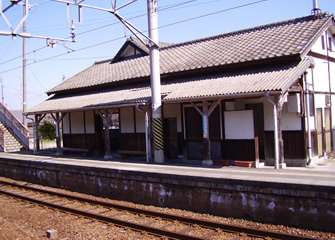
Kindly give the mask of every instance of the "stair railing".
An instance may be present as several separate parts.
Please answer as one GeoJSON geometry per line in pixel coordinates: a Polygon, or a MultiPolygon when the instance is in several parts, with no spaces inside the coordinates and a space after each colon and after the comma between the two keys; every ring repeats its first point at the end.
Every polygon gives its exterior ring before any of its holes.
{"type": "Polygon", "coordinates": [[[5,132],[1,127],[0,129],[0,152],[4,152],[5,150],[5,132]]]}
{"type": "Polygon", "coordinates": [[[24,148],[29,149],[29,130],[22,124],[20,120],[17,119],[15,115],[13,115],[1,102],[0,105],[0,120],[16,138],[24,147],[24,148]]]}

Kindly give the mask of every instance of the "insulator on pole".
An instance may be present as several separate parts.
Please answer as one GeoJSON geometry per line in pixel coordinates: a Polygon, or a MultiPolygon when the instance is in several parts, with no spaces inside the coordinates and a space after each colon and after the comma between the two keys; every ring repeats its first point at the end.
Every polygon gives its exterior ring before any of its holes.
{"type": "Polygon", "coordinates": [[[74,42],[75,40],[75,26],[72,20],[71,33],[71,37],[74,42]]]}

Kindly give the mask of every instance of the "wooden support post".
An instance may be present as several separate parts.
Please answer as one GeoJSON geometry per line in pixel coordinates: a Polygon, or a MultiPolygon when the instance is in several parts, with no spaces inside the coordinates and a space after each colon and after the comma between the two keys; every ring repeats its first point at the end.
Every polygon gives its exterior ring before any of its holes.
{"type": "Polygon", "coordinates": [[[103,124],[105,129],[104,132],[104,138],[105,138],[104,142],[105,152],[104,159],[107,160],[112,159],[112,157],[110,143],[109,128],[111,124],[113,114],[115,109],[114,110],[113,108],[111,113],[109,113],[108,109],[105,109],[103,113],[99,111],[99,114],[103,120],[103,124]]]}
{"type": "Polygon", "coordinates": [[[39,125],[42,120],[46,115],[47,114],[40,115],[42,114],[38,114],[36,115],[35,116],[35,147],[36,151],[39,151],[40,149],[39,130],[39,125]]]}
{"type": "Polygon", "coordinates": [[[209,132],[209,127],[210,129],[209,122],[209,117],[221,100],[220,99],[213,102],[209,108],[209,104],[208,101],[203,101],[203,105],[202,110],[198,107],[192,102],[191,103],[193,106],[198,112],[202,117],[203,136],[203,140],[204,152],[203,157],[204,159],[202,163],[204,165],[213,165],[213,162],[211,158],[211,146],[209,132]]]}
{"type": "Polygon", "coordinates": [[[203,112],[202,116],[203,130],[203,135],[204,153],[204,160],[207,161],[211,160],[211,151],[210,147],[209,128],[209,118],[208,103],[207,101],[203,101],[203,112]]]}
{"type": "Polygon", "coordinates": [[[54,115],[55,114],[51,114],[56,123],[56,140],[57,152],[56,154],[60,156],[61,155],[63,155],[61,144],[61,139],[60,124],[64,117],[65,117],[66,113],[65,113],[61,115],[58,112],[54,115]]]}
{"type": "MultiPolygon", "coordinates": [[[[259,160],[259,138],[258,134],[257,127],[254,127],[255,133],[254,137],[255,149],[255,163],[254,167],[257,168],[259,168],[260,163],[259,160]]],[[[254,122],[254,126],[257,126],[257,123],[254,122]]]]}
{"type": "Polygon", "coordinates": [[[56,113],[56,141],[57,151],[57,155],[62,155],[61,146],[61,141],[60,126],[60,114],[58,113],[56,113]]]}
{"type": "Polygon", "coordinates": [[[277,114],[277,121],[278,137],[277,142],[278,146],[279,164],[279,168],[286,168],[286,164],[284,158],[284,145],[282,133],[281,119],[282,117],[282,109],[284,102],[285,99],[287,95],[287,93],[279,97],[278,99],[278,96],[275,97],[276,108],[277,114]]]}
{"type": "Polygon", "coordinates": [[[110,141],[109,130],[110,124],[108,120],[108,109],[106,109],[105,112],[104,125],[105,129],[104,133],[105,139],[104,143],[105,149],[105,154],[104,159],[110,159],[112,158],[110,145],[110,141]]]}

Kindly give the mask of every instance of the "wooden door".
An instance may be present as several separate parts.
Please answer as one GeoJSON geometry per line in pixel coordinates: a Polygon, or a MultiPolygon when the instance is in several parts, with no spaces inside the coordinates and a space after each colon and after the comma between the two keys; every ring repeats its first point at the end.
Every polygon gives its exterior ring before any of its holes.
{"type": "Polygon", "coordinates": [[[255,142],[256,146],[258,145],[258,148],[254,150],[257,151],[260,159],[265,159],[265,155],[264,138],[264,115],[263,104],[261,103],[257,104],[249,104],[247,105],[247,109],[253,110],[254,122],[255,142]],[[256,141],[257,142],[259,143],[256,144],[256,141]]]}
{"type": "Polygon", "coordinates": [[[323,156],[324,153],[323,148],[323,117],[322,110],[323,109],[319,108],[317,110],[316,108],[317,116],[317,150],[318,156],[323,156]]]}
{"type": "Polygon", "coordinates": [[[178,144],[177,125],[177,119],[175,118],[165,118],[164,121],[164,131],[165,147],[164,145],[165,154],[168,158],[173,159],[177,159],[178,157],[178,144]]]}
{"type": "Polygon", "coordinates": [[[184,108],[185,120],[186,141],[187,147],[187,157],[188,159],[197,160],[203,160],[204,151],[203,136],[202,117],[197,111],[194,107],[186,107],[184,108]]]}
{"type": "Polygon", "coordinates": [[[325,111],[325,127],[324,131],[325,147],[325,152],[327,153],[331,152],[331,115],[330,108],[326,108],[325,111]]]}

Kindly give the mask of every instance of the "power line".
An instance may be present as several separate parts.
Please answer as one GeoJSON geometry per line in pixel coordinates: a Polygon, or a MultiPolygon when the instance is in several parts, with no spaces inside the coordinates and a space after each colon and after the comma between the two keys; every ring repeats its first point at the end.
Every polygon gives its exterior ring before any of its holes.
{"type": "MultiPolygon", "coordinates": [[[[50,59],[50,61],[65,61],[80,60],[99,59],[97,58],[103,59],[110,58],[110,56],[99,56],[95,57],[86,57],[70,58],[64,58],[58,59],[60,58],[56,59],[50,59]]],[[[39,61],[44,59],[34,59],[34,61],[39,61]]],[[[28,59],[31,60],[33,59],[28,59]]]]}
{"type": "MultiPolygon", "coordinates": [[[[105,25],[92,29],[79,33],[76,34],[76,36],[78,36],[92,32],[98,30],[115,25],[120,24],[120,22],[119,21],[105,25]]],[[[158,10],[163,11],[180,6],[193,2],[200,1],[198,0],[190,0],[185,2],[184,2],[167,6],[160,9],[158,10]]],[[[15,60],[19,58],[22,58],[22,55],[19,56],[5,61],[4,62],[0,62],[0,65],[2,65],[15,60]]],[[[34,53],[35,53],[48,47],[49,46],[45,46],[32,51],[31,51],[26,54],[27,55],[34,53]]],[[[127,19],[128,20],[133,20],[147,15],[146,12],[145,14],[141,14],[127,19]]],[[[43,3],[47,3],[51,1],[47,1],[43,3]]]]}
{"type": "Polygon", "coordinates": [[[42,84],[37,77],[35,73],[29,65],[29,68],[35,79],[40,86],[46,91],[48,90],[42,85],[42,84]]]}
{"type": "MultiPolygon", "coordinates": [[[[75,52],[77,52],[92,48],[97,46],[109,43],[115,41],[120,40],[125,38],[125,36],[124,36],[113,39],[105,41],[95,44],[88,46],[75,50],[75,52]]],[[[37,61],[31,62],[33,63],[28,63],[27,66],[42,62],[53,59],[54,58],[60,57],[69,54],[74,53],[72,52],[68,52],[64,53],[56,55],[46,58],[37,61]]],[[[0,74],[1,74],[15,70],[20,68],[23,66],[19,66],[0,72],[0,74]]]]}
{"type": "Polygon", "coordinates": [[[190,21],[195,20],[206,17],[215,15],[220,13],[229,11],[245,7],[257,4],[263,2],[270,1],[268,0],[259,0],[261,1],[256,1],[251,3],[245,4],[238,6],[226,9],[221,10],[214,12],[190,18],[182,20],[169,24],[163,25],[165,26],[161,26],[158,28],[163,28],[179,24],[190,21]]]}
{"type": "MultiPolygon", "coordinates": [[[[164,25],[159,27],[159,29],[164,28],[183,23],[190,21],[196,20],[202,18],[212,16],[220,13],[238,9],[241,8],[246,7],[264,2],[268,1],[270,0],[258,0],[260,1],[255,1],[250,3],[241,5],[234,7],[229,8],[198,16],[182,20],[172,23],[164,25]]],[[[111,40],[105,41],[95,44],[78,49],[74,51],[75,52],[77,52],[92,48],[98,46],[122,39],[128,36],[122,36],[124,37],[119,37],[111,40]]],[[[60,54],[56,55],[36,61],[32,63],[27,64],[27,65],[31,65],[37,63],[43,62],[49,60],[63,56],[73,53],[73,52],[67,52],[60,54]]],[[[1,74],[15,70],[21,68],[21,66],[19,66],[0,72],[0,74],[1,74]]],[[[38,51],[47,47],[42,47],[42,48],[29,52],[32,53],[38,51]]],[[[104,27],[116,24],[117,23],[113,23],[105,26],[102,27],[104,27]]],[[[89,31],[81,33],[81,34],[85,34],[89,31]]],[[[143,15],[138,15],[140,16],[133,17],[136,18],[141,16],[143,15]]],[[[23,56],[21,56],[14,58],[16,59],[21,57],[23,56]]],[[[147,30],[146,30],[142,32],[147,32],[147,30]]],[[[5,63],[0,63],[0,65],[3,64],[5,63]]],[[[194,0],[191,2],[195,1],[197,0],[194,0]]],[[[183,4],[178,4],[181,5],[183,4]]],[[[129,18],[132,19],[134,18],[129,18]]]]}

